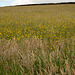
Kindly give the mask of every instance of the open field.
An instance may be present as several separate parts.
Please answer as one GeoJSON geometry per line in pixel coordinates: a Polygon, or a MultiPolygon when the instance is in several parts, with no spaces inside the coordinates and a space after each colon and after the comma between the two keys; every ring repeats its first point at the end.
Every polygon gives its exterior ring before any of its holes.
{"type": "Polygon", "coordinates": [[[60,4],[62,5],[44,5],[30,6],[26,6],[8,7],[1,7],[0,10],[0,75],[75,75],[75,4],[64,4],[66,5],[60,4]]]}

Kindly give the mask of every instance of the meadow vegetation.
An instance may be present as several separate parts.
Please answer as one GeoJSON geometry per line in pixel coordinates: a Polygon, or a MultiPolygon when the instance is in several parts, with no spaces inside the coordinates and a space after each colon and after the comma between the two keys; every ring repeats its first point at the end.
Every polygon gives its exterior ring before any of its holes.
{"type": "Polygon", "coordinates": [[[62,5],[45,5],[29,6],[25,6],[7,7],[1,7],[0,10],[0,75],[75,75],[75,4],[64,4],[66,5],[60,4],[62,5]]]}

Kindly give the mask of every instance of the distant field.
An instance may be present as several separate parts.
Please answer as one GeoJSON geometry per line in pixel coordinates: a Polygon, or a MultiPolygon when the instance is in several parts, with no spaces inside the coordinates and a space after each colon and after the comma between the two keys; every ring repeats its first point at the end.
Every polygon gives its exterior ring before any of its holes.
{"type": "Polygon", "coordinates": [[[8,7],[1,7],[0,10],[0,67],[0,75],[57,75],[55,74],[62,75],[75,75],[75,4],[64,4],[66,5],[60,4],[62,5],[44,5],[30,6],[26,6],[8,7]]]}
{"type": "Polygon", "coordinates": [[[34,6],[30,6],[14,7],[8,7],[0,8],[0,38],[3,39],[3,38],[8,39],[12,39],[15,35],[16,39],[17,40],[18,40],[22,38],[26,38],[26,37],[28,38],[34,36],[36,36],[42,38],[46,38],[50,37],[56,39],[56,38],[59,39],[60,37],[63,38],[71,37],[75,37],[74,32],[75,34],[75,6],[74,4],[72,5],[50,5],[34,6]]]}

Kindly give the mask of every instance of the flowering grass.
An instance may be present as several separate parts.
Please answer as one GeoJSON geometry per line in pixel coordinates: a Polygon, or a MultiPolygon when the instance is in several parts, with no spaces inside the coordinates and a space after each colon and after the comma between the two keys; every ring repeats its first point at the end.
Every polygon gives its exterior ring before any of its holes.
{"type": "Polygon", "coordinates": [[[35,6],[27,6],[9,7],[1,7],[0,10],[0,67],[0,75],[57,75],[55,74],[62,75],[74,75],[75,73],[75,4],[68,4],[62,5],[62,4],[60,5],[45,5],[39,6],[41,5],[35,6]]]}

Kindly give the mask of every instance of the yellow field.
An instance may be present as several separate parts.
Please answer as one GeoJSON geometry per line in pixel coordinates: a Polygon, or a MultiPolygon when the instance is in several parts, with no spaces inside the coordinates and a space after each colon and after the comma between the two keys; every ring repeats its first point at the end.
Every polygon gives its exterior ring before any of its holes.
{"type": "Polygon", "coordinates": [[[50,37],[55,39],[59,39],[60,37],[63,38],[75,37],[74,32],[75,34],[75,16],[74,18],[75,14],[75,6],[74,4],[72,5],[47,5],[43,6],[45,5],[39,6],[41,5],[37,6],[30,6],[14,7],[8,7],[0,8],[0,38],[3,39],[3,38],[7,39],[11,39],[15,36],[17,40],[19,40],[27,37],[28,38],[34,36],[40,37],[41,39],[50,37]]]}
{"type": "Polygon", "coordinates": [[[60,5],[46,5],[28,6],[2,7],[0,9],[0,75],[75,75],[75,4],[62,4],[60,5]]]}

